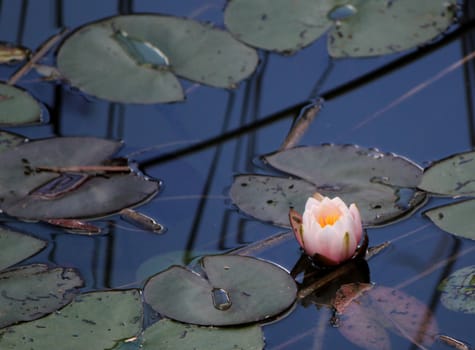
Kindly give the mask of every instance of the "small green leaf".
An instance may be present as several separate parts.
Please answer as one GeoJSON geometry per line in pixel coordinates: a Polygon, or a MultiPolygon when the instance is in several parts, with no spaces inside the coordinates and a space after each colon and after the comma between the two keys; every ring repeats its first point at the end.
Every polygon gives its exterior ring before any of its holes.
{"type": "Polygon", "coordinates": [[[46,242],[31,236],[20,233],[1,227],[0,228],[0,271],[19,262],[35,254],[41,250],[46,246],[46,242]]]}
{"type": "Polygon", "coordinates": [[[27,124],[41,123],[42,119],[42,111],[39,102],[34,99],[29,93],[16,87],[0,83],[0,126],[17,126],[27,124]]]}
{"type": "Polygon", "coordinates": [[[462,201],[433,208],[423,213],[430,218],[430,220],[440,228],[445,231],[460,237],[468,238],[474,240],[475,240],[475,218],[473,214],[475,211],[475,199],[462,201]]]}
{"type": "Polygon", "coordinates": [[[475,152],[459,153],[437,161],[426,169],[424,171],[419,188],[428,192],[450,196],[467,195],[473,195],[475,192],[475,152]]]}
{"type": "Polygon", "coordinates": [[[173,266],[151,278],[146,284],[144,290],[144,298],[153,308],[164,316],[180,321],[201,325],[234,325],[264,320],[286,310],[294,302],[296,295],[296,286],[294,281],[287,272],[275,265],[264,261],[249,257],[233,255],[205,256],[201,261],[200,269],[204,272],[203,276],[181,266],[173,266]],[[223,293],[229,298],[223,297],[223,293]]]}
{"type": "Polygon", "coordinates": [[[475,284],[475,265],[471,265],[454,272],[442,281],[438,288],[438,290],[442,292],[441,296],[441,300],[444,306],[449,309],[458,312],[473,314],[475,314],[475,296],[474,292],[475,284]]]}

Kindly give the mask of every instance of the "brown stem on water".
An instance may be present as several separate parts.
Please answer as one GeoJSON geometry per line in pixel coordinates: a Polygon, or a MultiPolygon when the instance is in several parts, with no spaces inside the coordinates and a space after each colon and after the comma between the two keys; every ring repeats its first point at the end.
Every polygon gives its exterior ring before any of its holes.
{"type": "Polygon", "coordinates": [[[24,65],[11,76],[7,83],[10,85],[15,85],[21,77],[28,73],[32,69],[36,62],[44,56],[66,33],[68,31],[64,28],[61,32],[53,36],[44,42],[40,47],[31,57],[28,62],[24,65]]]}
{"type": "Polygon", "coordinates": [[[279,150],[282,151],[291,148],[295,147],[306,132],[309,127],[312,123],[315,118],[321,110],[323,105],[323,100],[319,100],[313,105],[303,110],[302,115],[295,123],[284,141],[281,146],[279,150]]]}
{"type": "Polygon", "coordinates": [[[43,172],[66,173],[130,173],[131,171],[130,167],[126,166],[109,166],[94,165],[90,166],[79,166],[59,167],[39,166],[34,169],[38,172],[43,172]]]}

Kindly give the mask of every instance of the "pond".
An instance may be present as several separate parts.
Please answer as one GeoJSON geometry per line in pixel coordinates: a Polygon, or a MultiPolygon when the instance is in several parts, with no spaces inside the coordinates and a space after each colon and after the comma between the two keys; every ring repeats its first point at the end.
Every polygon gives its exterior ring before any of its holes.
{"type": "Polygon", "coordinates": [[[473,349],[475,221],[470,197],[474,196],[471,162],[475,145],[475,43],[473,2],[423,0],[417,8],[408,0],[388,1],[359,1],[276,1],[212,0],[191,2],[22,0],[0,2],[0,41],[31,50],[31,55],[0,65],[0,117],[2,125],[0,161],[0,208],[2,212],[0,273],[1,305],[0,349],[52,349],[58,342],[70,349],[473,349]],[[291,231],[288,212],[291,207],[302,214],[304,201],[316,192],[339,197],[359,207],[369,242],[369,254],[337,267],[321,267],[309,262],[291,231]],[[15,124],[23,113],[38,115],[36,100],[40,103],[42,119],[15,124]],[[13,107],[1,108],[23,90],[30,94],[13,107]],[[290,22],[285,28],[278,20],[290,22]]]}

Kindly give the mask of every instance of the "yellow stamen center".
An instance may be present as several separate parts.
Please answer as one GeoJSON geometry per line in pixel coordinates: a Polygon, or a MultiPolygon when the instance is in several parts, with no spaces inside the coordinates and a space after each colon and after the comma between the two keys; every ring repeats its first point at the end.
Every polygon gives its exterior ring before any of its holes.
{"type": "Polygon", "coordinates": [[[332,226],[340,218],[341,214],[338,210],[332,210],[321,213],[321,215],[316,218],[318,222],[322,228],[328,225],[332,226]]]}

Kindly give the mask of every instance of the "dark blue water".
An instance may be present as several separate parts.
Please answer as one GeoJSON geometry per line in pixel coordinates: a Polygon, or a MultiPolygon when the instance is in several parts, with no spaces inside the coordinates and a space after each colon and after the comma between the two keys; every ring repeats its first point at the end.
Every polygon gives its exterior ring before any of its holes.
{"type": "MultiPolygon", "coordinates": [[[[141,169],[149,176],[163,180],[164,186],[161,194],[139,210],[167,226],[167,233],[160,235],[140,230],[115,217],[104,219],[103,224],[108,226],[108,234],[94,238],[68,234],[45,225],[12,222],[8,225],[49,240],[46,251],[28,260],[78,268],[86,282],[85,290],[141,286],[142,280],[136,276],[138,268],[149,259],[172,252],[183,258],[234,248],[263,239],[283,230],[243,216],[232,207],[227,192],[234,175],[243,172],[266,172],[254,165],[257,156],[274,151],[279,147],[290,127],[291,120],[284,120],[207,150],[141,169]]],[[[37,75],[29,74],[18,83],[45,104],[50,113],[50,122],[40,126],[11,129],[31,138],[78,135],[102,137],[125,140],[122,153],[140,162],[222,133],[225,123],[232,129],[270,115],[308,98],[324,73],[329,77],[318,86],[318,92],[323,93],[400,57],[404,54],[367,59],[350,59],[330,61],[326,53],[326,41],[322,39],[293,56],[263,55],[259,72],[233,92],[185,83],[190,92],[185,103],[151,106],[117,105],[83,96],[67,87],[39,81],[37,75]],[[229,103],[233,103],[231,113],[226,113],[229,103]]],[[[464,56],[460,41],[456,40],[432,53],[370,83],[359,87],[327,102],[301,142],[310,145],[328,142],[357,144],[403,155],[424,166],[447,155],[473,149],[469,119],[473,117],[467,108],[466,81],[472,79],[460,68],[428,84],[425,88],[390,108],[388,106],[413,88],[430,79],[464,56]]],[[[371,245],[393,240],[392,246],[369,262],[371,282],[397,288],[418,298],[432,308],[442,333],[473,343],[473,316],[448,311],[438,302],[436,288],[441,279],[450,272],[473,263],[473,242],[458,239],[438,229],[417,212],[410,218],[389,226],[368,230],[371,245]],[[450,264],[428,269],[452,255],[457,256],[450,264]]],[[[58,0],[1,1],[0,14],[0,40],[18,43],[33,49],[64,26],[73,29],[85,23],[125,11],[127,2],[104,1],[64,1],[61,15],[57,10],[58,0]]],[[[329,324],[330,312],[325,308],[297,306],[288,317],[264,328],[268,349],[356,349],[329,324]]],[[[222,25],[223,1],[180,2],[169,0],[160,2],[133,1],[133,12],[157,12],[185,16],[222,25]]],[[[290,240],[257,254],[291,270],[300,254],[296,243],[290,240]]],[[[393,336],[393,349],[416,349],[409,341],[393,336]]],[[[6,80],[17,67],[0,67],[0,78],[6,80]]],[[[425,208],[441,203],[432,198],[425,208]]],[[[54,63],[54,56],[45,57],[44,63],[54,63]]],[[[434,348],[449,348],[438,344],[434,348]]]]}

